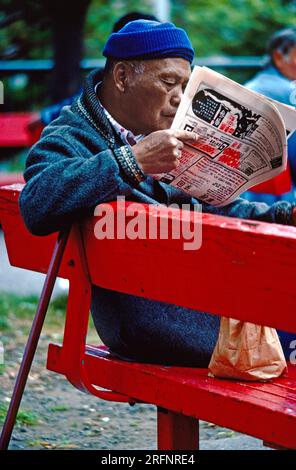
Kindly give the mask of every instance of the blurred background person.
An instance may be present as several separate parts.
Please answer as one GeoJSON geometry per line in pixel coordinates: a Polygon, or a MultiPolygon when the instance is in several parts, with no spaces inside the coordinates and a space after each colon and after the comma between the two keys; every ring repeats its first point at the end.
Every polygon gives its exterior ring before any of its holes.
{"type": "MultiPolygon", "coordinates": [[[[254,78],[247,82],[245,86],[250,89],[287,105],[295,105],[293,98],[295,99],[296,84],[296,27],[281,29],[272,35],[267,44],[268,61],[265,67],[254,76],[254,78]]],[[[292,202],[296,200],[296,131],[288,141],[288,155],[289,167],[287,171],[290,173],[291,183],[291,188],[289,192],[283,192],[282,194],[260,193],[249,191],[240,196],[250,201],[265,202],[271,205],[278,200],[286,200],[292,202]]]]}
{"type": "Polygon", "coordinates": [[[296,85],[293,81],[296,81],[296,28],[286,28],[273,34],[268,42],[267,46],[268,62],[264,69],[257,73],[254,78],[247,82],[246,86],[250,89],[288,105],[295,104],[291,102],[291,97],[296,85]]]}
{"type": "MultiPolygon", "coordinates": [[[[295,95],[296,85],[296,28],[285,28],[273,34],[269,40],[267,46],[268,62],[264,69],[258,72],[253,79],[246,83],[246,87],[259,93],[288,105],[296,105],[293,101],[293,92],[295,95]]],[[[278,195],[267,193],[259,193],[248,191],[240,196],[250,201],[265,202],[270,205],[279,200],[286,200],[292,202],[296,202],[296,132],[295,132],[288,141],[288,158],[291,183],[291,190],[278,195]]],[[[287,358],[289,353],[291,341],[295,340],[296,334],[278,331],[279,337],[287,358]]]]}

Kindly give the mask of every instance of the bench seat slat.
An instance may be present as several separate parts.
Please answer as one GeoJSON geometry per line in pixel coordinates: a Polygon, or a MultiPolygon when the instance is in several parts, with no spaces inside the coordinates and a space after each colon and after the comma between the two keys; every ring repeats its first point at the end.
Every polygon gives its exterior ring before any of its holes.
{"type": "MultiPolygon", "coordinates": [[[[278,412],[280,408],[278,397],[282,399],[281,403],[283,412],[291,406],[295,409],[296,399],[296,380],[293,381],[294,388],[290,387],[291,393],[287,396],[284,385],[278,390],[282,390],[282,394],[276,394],[271,391],[280,381],[283,385],[289,378],[285,376],[270,383],[235,381],[211,379],[207,374],[207,369],[185,367],[168,366],[133,362],[118,360],[112,353],[110,354],[105,346],[96,347],[87,345],[86,347],[89,372],[94,384],[100,386],[100,374],[99,369],[101,362],[95,366],[96,361],[106,360],[115,364],[123,365],[128,368],[122,372],[133,371],[158,377],[159,379],[180,381],[189,386],[202,388],[206,390],[208,389],[213,393],[224,394],[228,396],[230,391],[236,399],[245,401],[248,394],[252,400],[265,403],[268,401],[271,408],[275,404],[278,412]]],[[[48,365],[58,372],[63,373],[67,368],[66,364],[63,367],[63,356],[61,347],[54,345],[50,345],[49,360],[48,365]],[[59,359],[54,364],[53,359],[57,354],[59,359]]],[[[289,375],[295,371],[296,366],[289,365],[289,375]]]]}
{"type": "MultiPolygon", "coordinates": [[[[274,442],[285,447],[296,449],[295,421],[296,415],[295,398],[291,399],[284,396],[280,398],[266,392],[265,384],[258,383],[250,385],[244,382],[231,381],[212,379],[207,376],[207,369],[203,369],[157,366],[155,365],[132,363],[112,358],[104,353],[95,355],[92,348],[90,352],[86,354],[86,367],[89,377],[95,385],[122,393],[141,401],[154,404],[167,409],[233,429],[270,442],[274,442]]],[[[63,364],[61,347],[54,345],[50,345],[47,368],[63,374],[65,369],[63,364]]],[[[289,366],[291,373],[295,375],[295,366],[289,366]]],[[[282,377],[279,381],[283,385],[286,379],[282,377]]],[[[295,382],[295,396],[296,398],[296,380],[295,382]]]]}
{"type": "MultiPolygon", "coordinates": [[[[258,389],[262,392],[266,392],[270,396],[274,396],[274,397],[287,399],[295,402],[296,407],[296,380],[292,381],[294,382],[289,384],[285,382],[289,382],[287,377],[285,377],[282,384],[277,382],[276,383],[270,382],[272,383],[266,383],[258,384],[259,387],[257,387],[257,382],[255,386],[251,381],[248,385],[250,389],[258,389]]],[[[291,372],[291,367],[288,371],[291,372]]]]}

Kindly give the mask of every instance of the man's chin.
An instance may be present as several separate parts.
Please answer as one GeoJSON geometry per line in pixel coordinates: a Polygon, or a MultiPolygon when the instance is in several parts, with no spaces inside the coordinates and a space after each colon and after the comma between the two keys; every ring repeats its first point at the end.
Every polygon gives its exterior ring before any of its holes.
{"type": "Polygon", "coordinates": [[[150,126],[149,132],[146,128],[146,132],[143,133],[146,135],[156,131],[166,130],[170,129],[174,119],[175,118],[171,117],[169,118],[163,118],[156,123],[151,128],[150,126]]]}
{"type": "Polygon", "coordinates": [[[174,117],[166,117],[161,121],[160,126],[160,130],[163,130],[170,129],[174,119],[174,117]]]}

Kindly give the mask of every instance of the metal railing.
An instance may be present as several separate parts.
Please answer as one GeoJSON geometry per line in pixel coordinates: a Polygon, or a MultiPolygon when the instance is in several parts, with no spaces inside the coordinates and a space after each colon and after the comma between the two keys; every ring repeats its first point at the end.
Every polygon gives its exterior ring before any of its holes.
{"type": "MultiPolygon", "coordinates": [[[[195,65],[207,66],[216,69],[257,69],[265,65],[266,61],[266,57],[252,56],[214,56],[210,57],[204,57],[196,58],[193,63],[195,65]]],[[[8,74],[22,72],[34,73],[48,71],[52,70],[54,65],[54,61],[50,59],[37,59],[32,60],[28,59],[29,60],[4,60],[0,61],[0,73],[4,74],[8,74]]],[[[84,70],[89,70],[104,66],[105,62],[105,59],[85,59],[81,61],[81,68],[84,70]]]]}

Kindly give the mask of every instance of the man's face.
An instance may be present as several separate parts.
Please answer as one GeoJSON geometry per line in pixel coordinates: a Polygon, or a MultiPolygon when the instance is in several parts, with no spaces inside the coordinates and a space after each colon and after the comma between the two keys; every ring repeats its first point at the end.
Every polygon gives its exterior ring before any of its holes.
{"type": "Polygon", "coordinates": [[[277,57],[276,65],[282,74],[283,75],[291,80],[296,80],[296,46],[295,46],[290,49],[290,51],[285,55],[284,56],[281,52],[277,57]]]}
{"type": "Polygon", "coordinates": [[[191,71],[189,62],[181,58],[167,58],[153,60],[143,61],[143,73],[133,72],[130,74],[128,87],[126,93],[126,101],[129,105],[128,108],[130,124],[129,128],[136,134],[148,134],[154,131],[167,129],[171,126],[183,93],[189,79],[191,71]]]}

